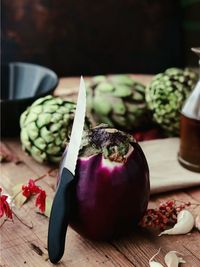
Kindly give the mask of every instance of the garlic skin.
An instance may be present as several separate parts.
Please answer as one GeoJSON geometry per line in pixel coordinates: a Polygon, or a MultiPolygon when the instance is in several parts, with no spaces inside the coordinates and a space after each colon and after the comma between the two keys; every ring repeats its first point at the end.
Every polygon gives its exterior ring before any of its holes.
{"type": "Polygon", "coordinates": [[[181,211],[180,212],[177,217],[177,222],[174,226],[173,228],[166,230],[160,233],[159,236],[163,235],[164,234],[171,235],[186,234],[190,232],[194,226],[195,220],[194,222],[194,218],[191,212],[185,209],[181,211]]]}
{"type": "Polygon", "coordinates": [[[160,253],[161,248],[160,247],[156,254],[155,253],[149,261],[149,266],[152,267],[165,267],[163,265],[155,261],[152,260],[160,253]]]}
{"type": "Polygon", "coordinates": [[[167,266],[168,267],[178,267],[179,263],[187,263],[182,259],[184,258],[179,257],[175,254],[179,253],[175,251],[171,251],[166,254],[164,259],[167,266]]]}
{"type": "MultiPolygon", "coordinates": [[[[182,257],[178,257],[177,254],[183,255],[182,254],[176,251],[169,251],[165,256],[164,260],[166,265],[168,266],[166,267],[178,267],[179,263],[186,263],[184,259],[182,257]]],[[[160,253],[161,247],[156,254],[152,256],[152,257],[149,261],[149,266],[152,267],[164,267],[163,265],[155,261],[152,260],[160,253]]]]}
{"type": "Polygon", "coordinates": [[[195,226],[198,230],[199,232],[200,230],[200,215],[197,215],[195,219],[195,226]]]}

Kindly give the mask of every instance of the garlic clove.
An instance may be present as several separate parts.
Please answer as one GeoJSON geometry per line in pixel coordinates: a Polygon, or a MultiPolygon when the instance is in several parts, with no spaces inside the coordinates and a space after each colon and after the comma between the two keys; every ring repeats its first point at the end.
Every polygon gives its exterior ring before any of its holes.
{"type": "Polygon", "coordinates": [[[186,234],[190,232],[194,226],[194,218],[191,212],[185,209],[185,210],[180,211],[180,212],[177,217],[177,222],[174,226],[173,228],[166,230],[160,233],[159,236],[163,235],[164,234],[171,235],[186,234]]]}
{"type": "Polygon", "coordinates": [[[164,266],[159,263],[154,261],[150,261],[152,262],[149,262],[149,266],[152,267],[162,267],[164,266]]]}
{"type": "Polygon", "coordinates": [[[155,253],[149,261],[149,266],[152,267],[163,267],[163,265],[155,261],[152,260],[160,253],[161,248],[160,247],[156,254],[155,253]]]}
{"type": "Polygon", "coordinates": [[[186,263],[186,261],[181,257],[179,257],[179,263],[186,263]]]}
{"type": "Polygon", "coordinates": [[[195,226],[198,230],[199,232],[200,230],[200,215],[197,215],[195,219],[195,226]]]}
{"type": "Polygon", "coordinates": [[[186,262],[182,259],[184,258],[179,257],[175,254],[179,253],[175,251],[171,251],[166,254],[164,259],[167,266],[168,267],[178,267],[179,263],[184,263],[186,262]]]}

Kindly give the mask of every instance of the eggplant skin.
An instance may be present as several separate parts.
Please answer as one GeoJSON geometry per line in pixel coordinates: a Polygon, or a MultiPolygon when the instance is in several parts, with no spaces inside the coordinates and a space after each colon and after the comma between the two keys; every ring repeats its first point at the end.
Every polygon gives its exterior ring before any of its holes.
{"type": "Polygon", "coordinates": [[[150,194],[149,171],[148,165],[144,154],[138,143],[131,143],[134,149],[133,151],[129,156],[127,162],[119,166],[116,166],[111,169],[102,163],[102,154],[95,155],[87,159],[78,159],[73,190],[72,189],[71,200],[72,198],[70,225],[78,232],[88,238],[101,241],[108,240],[122,236],[126,232],[133,229],[138,223],[146,211],[150,194]]]}

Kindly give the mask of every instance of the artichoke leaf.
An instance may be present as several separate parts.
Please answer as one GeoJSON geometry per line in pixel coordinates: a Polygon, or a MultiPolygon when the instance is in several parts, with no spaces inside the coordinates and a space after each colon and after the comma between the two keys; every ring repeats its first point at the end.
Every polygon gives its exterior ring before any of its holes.
{"type": "Polygon", "coordinates": [[[103,115],[108,115],[110,112],[112,108],[111,104],[107,98],[98,96],[95,96],[94,101],[94,107],[93,107],[95,111],[103,115]]]}
{"type": "Polygon", "coordinates": [[[28,134],[30,139],[33,140],[34,140],[38,137],[39,133],[39,131],[38,127],[37,127],[35,122],[31,122],[33,123],[28,124],[26,128],[28,134]]]}
{"type": "Polygon", "coordinates": [[[143,101],[144,97],[143,96],[140,92],[135,91],[133,94],[133,99],[139,101],[143,101]]]}
{"type": "Polygon", "coordinates": [[[52,123],[49,128],[52,133],[57,132],[58,132],[58,131],[61,127],[62,129],[63,123],[64,122],[60,121],[56,123],[52,123]]]}
{"type": "Polygon", "coordinates": [[[48,100],[52,98],[52,96],[50,95],[47,96],[42,98],[40,98],[35,101],[34,102],[31,106],[32,107],[43,104],[44,103],[48,100]]]}
{"type": "Polygon", "coordinates": [[[20,117],[20,126],[21,128],[24,124],[25,125],[27,114],[28,116],[29,108],[27,108],[27,110],[22,113],[20,117]]]}
{"type": "Polygon", "coordinates": [[[39,115],[37,119],[37,126],[40,128],[44,126],[45,125],[49,124],[51,121],[51,117],[53,116],[49,113],[43,113],[39,115]]]}
{"type": "Polygon", "coordinates": [[[61,105],[63,102],[63,100],[59,98],[55,97],[51,97],[46,103],[45,101],[43,106],[45,107],[46,106],[57,105],[61,105]]]}
{"type": "Polygon", "coordinates": [[[115,114],[112,114],[112,118],[114,122],[115,121],[116,124],[122,127],[126,127],[125,126],[127,122],[125,117],[124,116],[120,116],[115,114]]]}
{"type": "Polygon", "coordinates": [[[35,122],[36,118],[37,120],[38,115],[35,113],[29,113],[26,118],[25,121],[25,125],[26,125],[32,122],[35,122]]]}
{"type": "Polygon", "coordinates": [[[47,157],[45,153],[46,152],[43,152],[35,146],[32,147],[30,152],[33,158],[37,161],[42,163],[43,162],[47,159],[47,157]]]}
{"type": "Polygon", "coordinates": [[[53,105],[47,105],[47,104],[43,106],[43,111],[46,112],[51,113],[55,113],[57,110],[59,106],[55,104],[53,105]]]}
{"type": "Polygon", "coordinates": [[[66,112],[66,107],[64,106],[60,106],[56,112],[62,114],[66,114],[67,110],[66,112]]]}
{"type": "Polygon", "coordinates": [[[31,107],[31,112],[38,114],[40,114],[42,111],[42,106],[40,105],[35,106],[31,107]]]}
{"type": "Polygon", "coordinates": [[[51,134],[51,130],[50,132],[46,127],[46,126],[42,127],[40,130],[40,134],[41,136],[45,141],[46,142],[48,143],[53,141],[54,139],[54,137],[52,133],[51,134]]]}
{"type": "Polygon", "coordinates": [[[99,76],[95,76],[92,80],[92,82],[94,82],[96,84],[104,82],[106,82],[106,77],[102,75],[97,75],[99,76]]]}
{"type": "Polygon", "coordinates": [[[113,109],[113,113],[121,115],[124,115],[126,112],[126,108],[122,100],[120,99],[115,99],[117,100],[113,103],[112,108],[113,109]]]}
{"type": "Polygon", "coordinates": [[[113,93],[114,96],[121,97],[127,97],[131,95],[132,95],[132,91],[130,87],[124,85],[120,85],[116,87],[113,93]]]}
{"type": "Polygon", "coordinates": [[[36,147],[37,147],[42,150],[44,150],[46,147],[46,143],[44,139],[40,137],[36,138],[38,139],[35,139],[34,143],[36,147]]]}
{"type": "Polygon", "coordinates": [[[110,77],[110,80],[115,84],[119,84],[131,86],[134,84],[134,80],[130,77],[127,75],[114,75],[110,77]]]}
{"type": "Polygon", "coordinates": [[[60,151],[60,146],[56,146],[54,143],[50,143],[50,145],[49,143],[46,150],[47,154],[52,155],[57,155],[60,151]]]}
{"type": "Polygon", "coordinates": [[[102,82],[102,83],[97,85],[96,89],[98,92],[98,90],[106,93],[107,92],[113,91],[114,90],[114,86],[110,83],[106,82],[102,82]]]}
{"type": "Polygon", "coordinates": [[[105,116],[101,116],[101,122],[106,124],[110,126],[111,127],[115,126],[114,125],[112,121],[109,117],[105,116]]]}

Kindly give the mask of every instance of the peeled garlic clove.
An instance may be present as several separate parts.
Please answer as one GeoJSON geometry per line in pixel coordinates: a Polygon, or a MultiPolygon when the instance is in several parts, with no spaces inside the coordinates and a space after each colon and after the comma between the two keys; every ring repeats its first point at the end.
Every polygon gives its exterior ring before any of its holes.
{"type": "Polygon", "coordinates": [[[178,267],[179,263],[185,263],[185,261],[180,257],[179,257],[175,254],[179,253],[175,251],[171,251],[166,254],[164,259],[167,266],[168,267],[178,267]]]}
{"type": "Polygon", "coordinates": [[[164,266],[159,263],[154,261],[150,261],[152,262],[149,262],[150,267],[162,267],[164,266]]]}
{"type": "Polygon", "coordinates": [[[158,252],[152,256],[152,257],[149,261],[149,266],[152,267],[162,267],[164,266],[159,263],[152,260],[160,253],[161,248],[159,248],[158,252]]]}
{"type": "Polygon", "coordinates": [[[177,222],[174,226],[173,228],[166,230],[160,233],[159,236],[163,235],[164,234],[173,235],[182,234],[186,234],[191,231],[194,226],[194,218],[191,212],[185,209],[185,210],[180,211],[180,212],[177,217],[177,222]]]}
{"type": "Polygon", "coordinates": [[[195,219],[195,226],[200,232],[200,215],[197,215],[195,219]]]}

